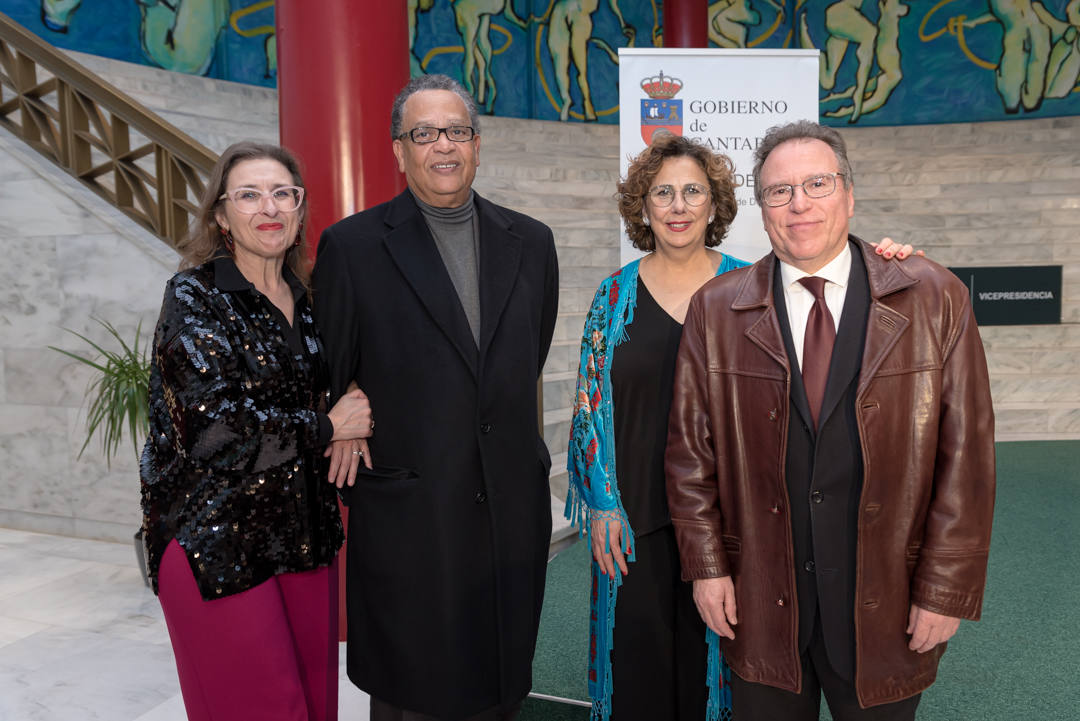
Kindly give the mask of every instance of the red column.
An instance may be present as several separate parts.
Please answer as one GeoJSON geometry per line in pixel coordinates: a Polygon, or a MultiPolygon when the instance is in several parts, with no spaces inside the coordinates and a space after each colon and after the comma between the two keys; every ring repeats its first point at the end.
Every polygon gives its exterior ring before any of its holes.
{"type": "Polygon", "coordinates": [[[663,44],[665,48],[708,48],[708,34],[707,27],[708,17],[707,0],[664,0],[662,8],[663,16],[663,44]]]}
{"type": "MultiPolygon", "coordinates": [[[[409,79],[408,20],[404,1],[357,3],[353,0],[276,0],[275,14],[278,75],[280,142],[301,159],[309,202],[309,215],[305,225],[309,251],[314,254],[315,243],[325,227],[353,213],[392,198],[405,187],[404,176],[398,172],[390,135],[390,116],[393,99],[409,79]]],[[[339,638],[345,640],[345,548],[340,555],[339,638]]]]}
{"type": "Polygon", "coordinates": [[[311,252],[323,228],[344,217],[391,198],[405,188],[404,178],[397,170],[390,139],[390,114],[393,98],[409,79],[408,25],[405,2],[357,3],[353,0],[277,0],[275,11],[281,144],[296,154],[303,164],[310,209],[306,225],[311,252]]]}

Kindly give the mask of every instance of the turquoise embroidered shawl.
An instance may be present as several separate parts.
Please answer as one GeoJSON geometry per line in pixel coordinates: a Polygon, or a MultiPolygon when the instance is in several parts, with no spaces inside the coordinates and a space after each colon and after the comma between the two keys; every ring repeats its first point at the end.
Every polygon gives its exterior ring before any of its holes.
{"type": "MultiPolygon", "coordinates": [[[[633,322],[640,259],[628,264],[600,284],[585,320],[567,460],[569,484],[565,515],[592,546],[590,518],[617,520],[622,524],[621,543],[629,563],[635,560],[632,530],[620,497],[616,478],[611,379],[610,374],[614,347],[627,339],[626,328],[633,322]]],[[[611,652],[617,591],[623,580],[617,568],[615,580],[600,574],[595,559],[592,566],[588,684],[593,721],[608,721],[611,711],[611,652]]],[[[708,720],[720,719],[721,709],[730,709],[730,693],[725,682],[728,672],[720,657],[719,640],[715,633],[707,630],[709,699],[708,720]]],[[[724,254],[716,275],[750,264],[724,254]]],[[[606,533],[603,543],[608,551],[608,541],[606,533]]]]}

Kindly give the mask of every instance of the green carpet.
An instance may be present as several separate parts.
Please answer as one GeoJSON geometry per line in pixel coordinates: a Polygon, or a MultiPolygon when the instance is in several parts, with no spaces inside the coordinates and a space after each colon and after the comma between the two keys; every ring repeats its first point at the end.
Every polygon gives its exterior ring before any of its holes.
{"type": "MultiPolygon", "coordinates": [[[[942,661],[937,683],[925,693],[918,714],[919,721],[1076,721],[1080,716],[1080,610],[1080,441],[997,443],[998,486],[987,590],[981,622],[963,622],[942,661]]],[[[534,692],[584,700],[588,603],[588,552],[582,541],[552,560],[548,570],[547,589],[534,666],[534,692]]],[[[520,715],[521,721],[581,721],[588,718],[588,710],[529,698],[520,715]]]]}

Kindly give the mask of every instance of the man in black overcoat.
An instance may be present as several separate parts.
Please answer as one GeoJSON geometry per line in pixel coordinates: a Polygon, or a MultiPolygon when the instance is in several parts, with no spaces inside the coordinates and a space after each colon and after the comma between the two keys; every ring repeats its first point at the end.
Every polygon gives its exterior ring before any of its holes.
{"type": "Polygon", "coordinates": [[[536,384],[548,352],[557,311],[558,271],[552,232],[538,221],[485,200],[471,190],[481,148],[476,107],[469,93],[447,76],[427,75],[412,80],[395,100],[392,116],[393,148],[409,188],[392,200],[342,220],[322,233],[313,279],[316,312],[331,365],[333,396],[340,396],[353,383],[368,395],[378,425],[368,442],[336,445],[332,465],[357,468],[355,483],[342,490],[349,507],[347,566],[348,676],[372,697],[371,719],[512,719],[531,686],[531,667],[542,602],[551,523],[548,477],[550,457],[538,429],[536,384]]]}

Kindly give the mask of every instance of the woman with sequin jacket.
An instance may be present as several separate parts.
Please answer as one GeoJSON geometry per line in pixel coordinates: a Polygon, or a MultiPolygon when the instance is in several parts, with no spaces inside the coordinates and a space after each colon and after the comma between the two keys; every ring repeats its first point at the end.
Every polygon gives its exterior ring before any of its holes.
{"type": "Polygon", "coordinates": [[[240,143],[227,148],[210,175],[193,231],[179,247],[186,267],[168,282],[154,339],[150,386],[150,432],[141,459],[143,526],[150,577],[164,611],[189,719],[329,720],[337,718],[337,577],[334,560],[343,538],[334,485],[353,481],[362,450],[340,467],[329,468],[323,453],[330,440],[366,438],[374,428],[368,401],[359,390],[345,396],[327,412],[328,370],[311,312],[301,238],[306,199],[296,160],[276,146],[240,143]]]}

